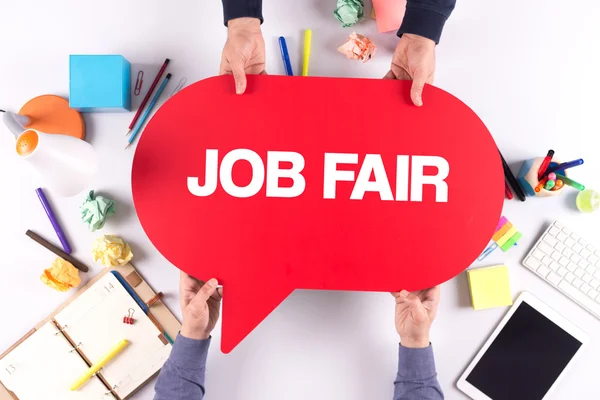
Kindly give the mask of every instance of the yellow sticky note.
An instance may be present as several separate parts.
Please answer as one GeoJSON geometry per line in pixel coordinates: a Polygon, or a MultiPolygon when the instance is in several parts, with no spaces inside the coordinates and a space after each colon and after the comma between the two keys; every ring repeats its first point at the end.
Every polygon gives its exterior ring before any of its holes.
{"type": "Polygon", "coordinates": [[[480,310],[495,307],[504,306],[508,306],[513,304],[509,280],[508,268],[503,265],[467,270],[467,274],[471,295],[472,305],[475,310],[480,310]]]}

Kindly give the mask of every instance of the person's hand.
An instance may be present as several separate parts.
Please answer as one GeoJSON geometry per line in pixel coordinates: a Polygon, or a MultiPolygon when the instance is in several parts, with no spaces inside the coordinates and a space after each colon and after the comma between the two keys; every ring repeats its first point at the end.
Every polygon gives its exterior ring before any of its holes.
{"type": "Polygon", "coordinates": [[[402,346],[410,348],[423,348],[428,347],[430,342],[429,335],[431,325],[436,315],[440,297],[440,289],[437,285],[436,287],[416,292],[411,293],[405,290],[397,293],[392,293],[396,301],[395,316],[395,324],[402,346]]]}
{"type": "Polygon", "coordinates": [[[386,79],[413,80],[410,96],[411,94],[411,99],[416,106],[423,106],[422,94],[425,83],[433,83],[435,68],[435,41],[418,35],[410,34],[403,34],[399,41],[394,53],[390,69],[384,77],[386,79]]]}
{"type": "Polygon", "coordinates": [[[189,339],[203,340],[208,339],[218,320],[220,313],[220,309],[221,295],[217,288],[218,283],[216,279],[211,279],[205,283],[194,278],[183,272],[180,273],[180,303],[183,315],[183,322],[180,334],[189,339]]]}
{"type": "Polygon", "coordinates": [[[256,18],[239,18],[228,21],[228,38],[223,50],[219,75],[233,74],[235,82],[237,94],[243,94],[246,89],[246,74],[265,74],[265,67],[266,61],[264,40],[262,34],[260,24],[260,20],[256,18]]]}

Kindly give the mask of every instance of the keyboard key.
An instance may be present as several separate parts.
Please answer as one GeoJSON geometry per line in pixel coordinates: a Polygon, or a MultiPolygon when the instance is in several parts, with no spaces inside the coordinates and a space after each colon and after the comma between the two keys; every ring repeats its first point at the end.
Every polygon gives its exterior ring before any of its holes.
{"type": "Polygon", "coordinates": [[[538,246],[537,246],[539,250],[548,255],[552,254],[554,252],[554,248],[544,242],[540,242],[538,246]]]}
{"type": "Polygon", "coordinates": [[[576,241],[578,241],[580,238],[577,234],[573,232],[570,236],[576,241]]]}
{"type": "Polygon", "coordinates": [[[585,259],[587,259],[592,253],[588,250],[585,248],[584,248],[578,253],[585,259]]]}
{"type": "Polygon", "coordinates": [[[565,226],[565,227],[562,228],[562,231],[568,235],[570,235],[572,232],[569,228],[565,226]]]}
{"type": "Polygon", "coordinates": [[[574,287],[568,283],[564,281],[559,283],[558,288],[565,292],[568,295],[580,303],[589,310],[593,312],[596,316],[600,316],[600,303],[596,302],[588,297],[584,295],[580,292],[574,287]]]}
{"type": "Polygon", "coordinates": [[[560,260],[559,259],[559,264],[565,267],[568,265],[569,261],[566,257],[562,256],[560,260]]]}
{"type": "Polygon", "coordinates": [[[557,273],[560,277],[564,277],[568,272],[564,267],[560,267],[557,272],[557,273]]]}
{"type": "Polygon", "coordinates": [[[536,248],[532,253],[532,256],[538,259],[538,260],[542,260],[545,254],[543,252],[536,248]]]}
{"type": "Polygon", "coordinates": [[[560,229],[564,227],[564,225],[558,221],[554,221],[553,223],[553,227],[554,226],[560,229]]]}
{"type": "Polygon", "coordinates": [[[597,295],[598,297],[598,292],[595,290],[593,289],[591,290],[587,293],[588,297],[593,298],[591,299],[596,299],[597,295]]]}
{"type": "Polygon", "coordinates": [[[563,249],[563,255],[569,258],[575,253],[571,250],[571,249],[567,247],[567,249],[566,247],[564,251],[563,249]]]}
{"type": "Polygon", "coordinates": [[[541,266],[541,262],[538,260],[532,257],[528,257],[525,261],[525,265],[535,271],[541,266]]]}
{"type": "Polygon", "coordinates": [[[577,264],[581,259],[581,255],[580,257],[578,254],[574,254],[570,257],[571,261],[572,261],[577,264]]]}
{"type": "Polygon", "coordinates": [[[559,267],[560,267],[558,263],[554,261],[552,261],[549,266],[550,269],[554,271],[557,271],[559,267]]]}
{"type": "Polygon", "coordinates": [[[586,270],[589,274],[593,275],[596,270],[596,268],[594,266],[590,265],[589,264],[586,268],[586,270]]]}
{"type": "Polygon", "coordinates": [[[562,253],[562,252],[566,247],[565,245],[559,242],[553,247],[557,250],[562,253]]]}
{"type": "Polygon", "coordinates": [[[576,242],[572,238],[568,237],[569,238],[565,239],[564,244],[569,247],[572,248],[576,242]]]}
{"type": "Polygon", "coordinates": [[[573,273],[568,272],[565,277],[564,279],[570,283],[572,283],[576,277],[572,274],[573,273]]]}
{"type": "Polygon", "coordinates": [[[593,253],[595,250],[594,246],[590,245],[587,245],[586,247],[589,251],[593,253]]]}
{"type": "Polygon", "coordinates": [[[542,265],[537,269],[537,273],[541,276],[545,278],[548,274],[550,271],[550,269],[543,265],[542,265]]]}
{"type": "Polygon", "coordinates": [[[561,242],[563,242],[567,239],[568,235],[562,232],[561,232],[556,235],[557,239],[561,242]]]}
{"type": "Polygon", "coordinates": [[[586,273],[585,273],[582,278],[582,279],[584,282],[589,284],[591,282],[592,278],[593,277],[586,273]]]}
{"type": "Polygon", "coordinates": [[[546,279],[551,283],[555,285],[559,285],[557,284],[561,281],[561,277],[553,272],[551,272],[547,275],[546,279]]]}
{"type": "Polygon", "coordinates": [[[590,264],[586,260],[582,259],[576,264],[580,267],[584,269],[586,269],[590,264]]]}
{"type": "Polygon", "coordinates": [[[596,271],[595,273],[594,271],[594,277],[600,279],[600,269],[599,269],[597,270],[596,271]]]}
{"type": "Polygon", "coordinates": [[[600,249],[596,249],[598,250],[595,250],[594,254],[598,257],[600,257],[600,249]]]}
{"type": "Polygon", "coordinates": [[[575,278],[573,281],[573,286],[574,286],[578,289],[580,288],[583,283],[584,282],[579,279],[575,278]]]}
{"type": "Polygon", "coordinates": [[[584,273],[584,270],[580,268],[577,268],[574,273],[576,277],[577,276],[579,278],[583,277],[584,273]]]}
{"type": "Polygon", "coordinates": [[[553,260],[548,256],[544,256],[542,260],[542,263],[547,266],[551,265],[550,264],[553,260]]]}
{"type": "Polygon", "coordinates": [[[559,261],[561,257],[560,253],[558,251],[554,251],[551,255],[551,258],[555,260],[555,261],[559,261]]]}
{"type": "Polygon", "coordinates": [[[554,226],[552,226],[548,231],[551,235],[556,237],[560,232],[560,229],[554,226]]]}
{"type": "Polygon", "coordinates": [[[545,236],[544,234],[543,240],[547,243],[552,247],[553,247],[558,243],[557,239],[547,234],[545,236]]]}
{"type": "Polygon", "coordinates": [[[586,259],[593,265],[595,265],[600,259],[593,254],[592,254],[586,259]]]}
{"type": "Polygon", "coordinates": [[[600,284],[600,282],[598,280],[594,279],[592,279],[591,283],[590,281],[590,286],[594,289],[598,289],[598,287],[600,284]]]}
{"type": "Polygon", "coordinates": [[[581,237],[578,241],[580,245],[583,245],[581,246],[585,247],[587,246],[587,242],[582,238],[581,237]]]}
{"type": "Polygon", "coordinates": [[[582,293],[587,294],[591,289],[591,287],[585,283],[580,287],[581,292],[584,292],[582,293]]]}
{"type": "Polygon", "coordinates": [[[570,262],[569,263],[567,266],[567,269],[572,272],[574,272],[577,268],[577,267],[574,263],[570,262]]]}
{"type": "Polygon", "coordinates": [[[572,250],[577,253],[579,254],[585,249],[580,244],[576,243],[572,246],[572,250]]]}

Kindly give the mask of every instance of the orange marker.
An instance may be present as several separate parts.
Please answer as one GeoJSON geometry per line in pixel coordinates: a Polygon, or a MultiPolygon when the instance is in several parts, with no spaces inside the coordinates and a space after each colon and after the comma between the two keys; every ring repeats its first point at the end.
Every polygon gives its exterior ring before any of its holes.
{"type": "Polygon", "coordinates": [[[545,177],[545,178],[541,180],[535,188],[535,192],[540,192],[544,187],[548,180],[548,177],[545,177]]]}
{"type": "Polygon", "coordinates": [[[557,179],[555,185],[552,189],[552,191],[556,191],[560,189],[564,186],[564,182],[562,180],[558,179],[558,181],[557,179]]]}

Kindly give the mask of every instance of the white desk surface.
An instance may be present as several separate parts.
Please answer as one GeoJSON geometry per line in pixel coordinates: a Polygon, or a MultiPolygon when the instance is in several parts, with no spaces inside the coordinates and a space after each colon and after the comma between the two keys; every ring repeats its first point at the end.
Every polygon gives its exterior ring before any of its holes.
{"type": "MultiPolygon", "coordinates": [[[[522,159],[544,155],[550,147],[562,161],[583,157],[587,163],[572,172],[572,176],[591,187],[600,188],[599,121],[600,58],[597,47],[600,30],[600,2],[581,0],[571,6],[560,0],[500,1],[460,0],[447,25],[437,52],[436,85],[456,95],[475,110],[489,128],[508,162],[517,170],[522,159]]],[[[208,364],[207,400],[391,399],[397,364],[397,337],[393,322],[393,301],[388,293],[314,292],[301,291],[293,294],[230,355],[219,353],[220,328],[215,331],[208,364]]],[[[169,71],[175,76],[166,93],[185,75],[189,83],[217,74],[221,50],[226,37],[219,0],[182,0],[170,2],[155,0],[107,0],[100,2],[72,0],[2,0],[0,29],[2,60],[0,67],[0,108],[16,111],[31,97],[48,93],[68,96],[68,54],[120,53],[134,64],[153,64],[156,70],[167,56],[172,59],[169,71]]],[[[5,127],[0,127],[0,305],[1,324],[0,349],[4,350],[70,295],[57,293],[41,285],[39,276],[55,257],[23,235],[30,228],[56,243],[56,237],[33,190],[39,182],[12,155],[13,139],[5,127]]],[[[392,34],[377,34],[374,20],[368,19],[354,28],[343,29],[332,14],[336,0],[264,1],[267,71],[272,74],[284,74],[277,38],[285,35],[295,71],[300,71],[302,30],[313,28],[311,75],[379,78],[386,73],[397,38],[392,34]],[[353,29],[372,38],[378,47],[376,58],[366,64],[345,59],[336,49],[353,29]]],[[[600,358],[600,322],[519,264],[524,255],[550,221],[558,218],[598,245],[600,214],[584,215],[575,210],[575,190],[559,198],[506,201],[504,213],[525,236],[509,253],[496,252],[478,266],[507,263],[514,297],[524,290],[531,291],[589,333],[593,340],[555,392],[553,399],[597,398],[597,363],[600,358]]],[[[135,266],[155,288],[164,292],[169,307],[178,314],[178,271],[153,248],[141,228],[132,205],[130,179],[133,150],[124,151],[124,134],[133,114],[86,114],[87,138],[103,157],[101,170],[90,187],[117,200],[118,214],[108,222],[102,233],[117,233],[133,245],[135,266]]],[[[466,399],[455,387],[456,380],[507,310],[499,308],[476,312],[471,309],[466,278],[463,274],[443,285],[441,307],[432,329],[439,379],[448,399],[466,399]]],[[[79,221],[79,208],[83,195],[63,200],[47,193],[78,257],[93,267],[86,280],[102,269],[91,261],[90,251],[94,237],[79,221]]],[[[153,398],[153,385],[149,385],[134,397],[141,400],[153,398]]],[[[146,67],[145,89],[150,85],[154,73],[146,67]]]]}

